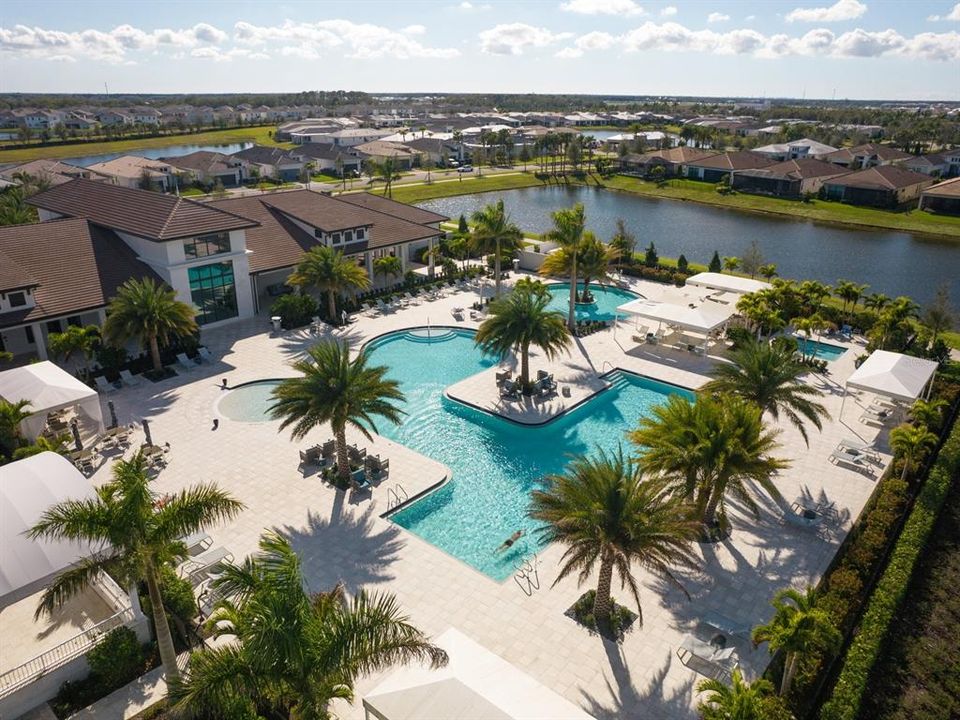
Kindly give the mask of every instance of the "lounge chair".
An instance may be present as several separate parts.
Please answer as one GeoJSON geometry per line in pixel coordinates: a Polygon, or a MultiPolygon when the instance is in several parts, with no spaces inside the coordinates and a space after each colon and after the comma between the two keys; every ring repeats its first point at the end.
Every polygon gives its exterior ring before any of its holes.
{"type": "Polygon", "coordinates": [[[511,379],[511,371],[500,371],[495,373],[496,381],[497,385],[501,385],[502,383],[511,379]]]}
{"type": "Polygon", "coordinates": [[[300,466],[303,467],[312,466],[320,464],[321,458],[321,450],[320,446],[316,446],[309,448],[305,451],[299,451],[300,461],[300,466]]]}
{"type": "Polygon", "coordinates": [[[413,295],[409,292],[405,292],[403,296],[409,304],[419,305],[422,301],[417,297],[413,295]]]}
{"type": "Polygon", "coordinates": [[[856,451],[862,454],[874,462],[879,462],[880,457],[873,443],[866,443],[861,441],[850,439],[843,439],[838,445],[838,449],[844,449],[856,451]]]}
{"type": "Polygon", "coordinates": [[[865,455],[856,451],[850,451],[844,448],[838,448],[829,456],[829,460],[833,463],[839,465],[845,465],[865,471],[865,473],[872,476],[875,472],[873,467],[867,460],[865,455]]]}
{"type": "Polygon", "coordinates": [[[893,408],[870,404],[864,411],[860,418],[860,422],[876,422],[881,424],[885,424],[887,420],[892,419],[895,413],[893,408]]]}
{"type": "Polygon", "coordinates": [[[141,383],[141,379],[131,374],[129,370],[120,370],[120,374],[121,382],[125,385],[133,387],[138,385],[141,383]]]}
{"type": "Polygon", "coordinates": [[[515,399],[519,398],[519,393],[518,384],[507,379],[500,387],[500,398],[515,399]]]}
{"type": "Polygon", "coordinates": [[[94,378],[97,390],[104,393],[109,393],[118,390],[117,385],[106,380],[105,376],[100,375],[94,378]]]}
{"type": "Polygon", "coordinates": [[[749,637],[752,630],[751,624],[737,622],[724,615],[717,612],[707,612],[701,620],[704,624],[718,631],[732,636],[749,637]]]}
{"type": "Polygon", "coordinates": [[[182,368],[187,371],[191,371],[197,367],[197,363],[187,357],[185,353],[179,353],[176,357],[177,364],[182,368]]]}
{"type": "Polygon", "coordinates": [[[212,546],[212,538],[205,532],[199,531],[192,534],[182,537],[181,540],[187,548],[187,552],[192,555],[196,552],[198,555],[212,546]]]}
{"type": "Polygon", "coordinates": [[[739,663],[734,647],[719,647],[699,639],[692,635],[686,635],[677,651],[677,655],[683,665],[690,668],[703,675],[717,679],[727,679],[737,667],[739,663]]]}
{"type": "Polygon", "coordinates": [[[383,302],[383,300],[377,297],[376,301],[376,306],[379,311],[384,314],[390,312],[392,308],[390,306],[383,302]]]}
{"type": "Polygon", "coordinates": [[[370,483],[366,475],[366,470],[363,468],[353,471],[350,476],[351,483],[355,492],[364,491],[369,489],[370,483]]]}
{"type": "Polygon", "coordinates": [[[209,549],[202,553],[189,559],[181,565],[181,570],[195,588],[209,578],[210,574],[220,565],[233,563],[234,555],[224,547],[220,546],[209,549]]]}

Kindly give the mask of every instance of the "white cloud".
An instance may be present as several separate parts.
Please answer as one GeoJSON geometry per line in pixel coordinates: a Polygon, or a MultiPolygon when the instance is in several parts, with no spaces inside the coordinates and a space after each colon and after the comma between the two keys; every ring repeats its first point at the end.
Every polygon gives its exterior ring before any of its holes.
{"type": "Polygon", "coordinates": [[[452,7],[454,9],[465,13],[480,12],[491,10],[492,6],[488,4],[475,5],[467,0],[464,1],[452,7]]]}
{"type": "Polygon", "coordinates": [[[645,14],[645,10],[633,0],[569,0],[560,5],[561,10],[574,13],[588,15],[602,15],[635,16],[645,14]]]}
{"type": "Polygon", "coordinates": [[[555,53],[555,58],[566,59],[573,59],[582,57],[584,53],[581,49],[573,47],[566,47],[555,53]]]}
{"type": "Polygon", "coordinates": [[[616,37],[606,32],[601,32],[595,31],[579,37],[575,40],[575,45],[582,50],[604,50],[613,46],[616,41],[616,37]]]}
{"type": "Polygon", "coordinates": [[[674,6],[666,6],[660,10],[660,15],[664,17],[675,16],[678,12],[678,8],[674,6]]]}
{"type": "Polygon", "coordinates": [[[711,12],[707,18],[707,23],[715,23],[727,21],[731,18],[729,15],[718,12],[711,12]]]}
{"type": "Polygon", "coordinates": [[[946,16],[934,15],[927,16],[927,20],[933,22],[942,21],[960,21],[960,3],[956,3],[946,16]]]}
{"type": "Polygon", "coordinates": [[[572,33],[554,33],[544,28],[540,28],[522,23],[511,23],[499,25],[479,33],[480,44],[482,52],[490,54],[505,55],[522,55],[527,48],[539,48],[572,37],[572,33]]]}
{"type": "Polygon", "coordinates": [[[751,22],[755,20],[757,16],[753,15],[749,15],[745,17],[745,19],[746,21],[751,22]]]}
{"type": "Polygon", "coordinates": [[[856,19],[864,15],[867,10],[867,5],[859,0],[838,0],[835,4],[829,7],[805,8],[796,8],[786,16],[786,22],[838,22],[856,19]]]}
{"type": "Polygon", "coordinates": [[[407,35],[422,35],[426,33],[426,26],[418,24],[414,24],[405,27],[400,30],[401,33],[407,35]]]}
{"type": "Polygon", "coordinates": [[[76,63],[77,59],[69,55],[54,55],[47,58],[50,61],[57,62],[76,63]]]}

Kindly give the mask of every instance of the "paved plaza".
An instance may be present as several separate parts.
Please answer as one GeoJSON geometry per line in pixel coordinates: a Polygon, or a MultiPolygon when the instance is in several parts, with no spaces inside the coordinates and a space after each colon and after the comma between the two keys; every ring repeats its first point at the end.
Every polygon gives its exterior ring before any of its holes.
{"type": "MultiPolygon", "coordinates": [[[[782,423],[780,456],[791,459],[791,466],[775,480],[788,505],[801,496],[834,502],[840,516],[836,522],[810,528],[783,524],[779,506],[764,500],[759,520],[731,503],[734,532],[729,541],[700,547],[702,569],[683,578],[690,598],[640,571],[644,622],[617,645],[590,634],[563,614],[582,592],[571,578],[553,587],[562,548],[550,545],[539,554],[539,589],[528,596],[511,577],[500,584],[384,518],[398,483],[410,497],[448,480],[448,468],[378,436],[373,443],[348,432],[349,439],[390,460],[390,479],[363,496],[336,491],[298,467],[298,450],[330,438],[329,429],[318,429],[296,444],[273,423],[240,423],[217,415],[223,377],[231,384],[293,375],[289,363],[320,337],[344,337],[357,347],[371,338],[402,328],[448,326],[475,328],[480,322],[466,314],[455,320],[452,307],[469,307],[478,299],[476,287],[382,315],[360,317],[345,330],[272,332],[266,317],[203,331],[202,339],[217,361],[158,384],[146,383],[110,394],[122,423],[148,419],[154,443],[170,443],[169,463],[156,480],[157,491],[168,492],[196,482],[216,482],[248,506],[234,522],[210,530],[216,544],[228,548],[238,560],[255,549],[263,529],[281,530],[301,555],[311,591],[325,590],[342,580],[351,593],[363,588],[393,592],[414,623],[434,637],[453,627],[598,718],[693,718],[699,675],[679,662],[676,652],[686,633],[702,631],[698,620],[711,610],[748,625],[763,622],[771,616],[770,597],[781,587],[815,582],[827,567],[851,523],[860,512],[883,468],[872,477],[829,463],[828,456],[842,438],[876,441],[886,448],[886,430],[857,421],[866,398],[847,397],[843,421],[830,420],[820,434],[811,427],[809,450],[796,430],[782,423]]],[[[569,354],[549,365],[534,353],[530,370],[547,369],[576,392],[528,408],[541,421],[605,385],[600,377],[616,367],[696,390],[704,382],[716,358],[633,341],[631,325],[622,325],[575,341],[569,354]]],[[[812,379],[834,419],[840,412],[843,380],[853,371],[857,348],[832,364],[830,376],[812,379]]],[[[493,368],[458,384],[457,392],[479,405],[500,410],[493,368]]],[[[736,647],[746,676],[762,673],[770,655],[744,641],[736,647]]],[[[336,708],[342,718],[362,718],[360,698],[380,681],[381,675],[360,680],[355,704],[336,708]]],[[[633,280],[632,289],[654,299],[668,291],[663,285],[633,280]]],[[[94,482],[103,482],[110,467],[106,463],[94,474],[94,482]]],[[[626,602],[628,596],[615,585],[615,597],[626,602]]]]}

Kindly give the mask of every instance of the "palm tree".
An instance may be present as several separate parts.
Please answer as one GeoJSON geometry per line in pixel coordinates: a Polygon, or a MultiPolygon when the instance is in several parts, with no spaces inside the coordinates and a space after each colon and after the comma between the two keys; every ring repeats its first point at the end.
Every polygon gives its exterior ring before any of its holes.
{"type": "Polygon", "coordinates": [[[759,266],[759,274],[768,282],[774,278],[777,274],[777,265],[770,263],[759,266]]]}
{"type": "Polygon", "coordinates": [[[759,488],[778,501],[782,498],[772,479],[773,475],[788,466],[788,462],[770,456],[776,445],[777,431],[764,431],[760,409],[736,397],[717,398],[699,394],[694,403],[679,395],[672,395],[665,403],[654,407],[651,415],[642,419],[639,428],[629,434],[630,440],[640,448],[639,459],[644,471],[663,477],[673,492],[685,500],[691,501],[708,537],[716,524],[717,511],[724,509],[726,496],[732,496],[759,516],[759,508],[751,495],[759,488]]]}
{"type": "Polygon", "coordinates": [[[704,392],[733,394],[746,400],[778,420],[781,413],[798,429],[809,447],[809,441],[804,421],[812,423],[818,430],[822,430],[822,420],[829,417],[826,407],[813,399],[820,394],[816,389],[803,383],[799,378],[806,373],[806,368],[795,360],[792,349],[777,344],[750,342],[731,352],[732,363],[717,365],[712,371],[713,379],[702,388],[704,392]]]}
{"type": "Polygon", "coordinates": [[[159,348],[161,343],[165,345],[173,339],[190,336],[196,333],[198,329],[195,319],[196,311],[189,305],[177,300],[174,290],[147,277],[142,279],[130,279],[120,286],[116,296],[111,300],[103,328],[103,337],[109,344],[120,345],[131,339],[137,339],[141,347],[149,347],[154,370],[160,372],[163,368],[159,348]]]}
{"type": "MultiPolygon", "coordinates": [[[[583,279],[583,290],[579,297],[581,302],[592,302],[589,290],[589,283],[594,280],[602,285],[612,281],[608,271],[621,255],[617,249],[600,241],[592,232],[588,231],[584,233],[576,259],[579,274],[583,279]]],[[[573,262],[572,254],[563,247],[545,257],[539,271],[542,275],[566,277],[570,274],[573,262]]]]}
{"type": "Polygon", "coordinates": [[[922,323],[931,333],[930,344],[935,344],[942,333],[950,330],[953,326],[955,320],[953,308],[950,303],[948,288],[945,284],[938,288],[934,302],[925,309],[922,318],[922,323]]]}
{"type": "Polygon", "coordinates": [[[929,400],[917,399],[910,408],[909,414],[914,424],[922,426],[932,431],[938,430],[943,419],[943,411],[948,405],[947,401],[942,399],[933,399],[929,400]]]}
{"type": "Polygon", "coordinates": [[[741,262],[739,258],[731,256],[729,257],[723,257],[723,266],[725,271],[731,273],[735,272],[741,266],[741,262]]]}
{"type": "Polygon", "coordinates": [[[858,284],[850,281],[840,280],[835,289],[835,295],[843,301],[842,312],[846,314],[848,303],[851,311],[855,310],[857,303],[863,296],[864,292],[868,286],[864,284],[858,284]]]}
{"type": "Polygon", "coordinates": [[[501,200],[494,204],[490,204],[472,214],[471,219],[473,226],[470,243],[474,250],[483,254],[494,253],[495,297],[499,299],[501,291],[501,255],[506,252],[510,253],[522,246],[523,233],[511,220],[504,208],[504,204],[501,200]]]}
{"type": "Polygon", "coordinates": [[[598,581],[593,611],[599,628],[608,628],[612,608],[611,589],[614,570],[620,578],[621,588],[628,588],[642,616],[638,586],[630,567],[635,563],[683,589],[673,572],[673,568],[695,569],[698,565],[690,544],[696,535],[696,524],[687,519],[681,511],[681,499],[671,495],[667,486],[661,480],[643,479],[639,466],[619,449],[614,455],[599,450],[595,457],[580,456],[571,461],[564,473],[546,476],[544,489],[532,492],[530,517],[546,523],[539,531],[548,542],[559,542],[567,546],[555,584],[576,572],[581,586],[598,566],[598,581]]]}
{"type": "Polygon", "coordinates": [[[521,360],[521,385],[525,391],[530,387],[529,372],[529,350],[532,345],[539,348],[548,359],[552,359],[569,347],[570,338],[561,313],[547,310],[551,297],[541,282],[521,280],[510,294],[494,302],[489,306],[488,315],[479,328],[475,336],[475,343],[486,352],[503,357],[518,347],[521,360]]]}
{"type": "Polygon", "coordinates": [[[400,257],[393,255],[388,255],[373,260],[373,267],[375,275],[380,275],[385,278],[388,277],[399,278],[402,273],[402,263],[400,257]]]}
{"type": "Polygon", "coordinates": [[[214,585],[214,591],[231,599],[221,601],[206,625],[215,638],[228,638],[232,641],[205,648],[192,654],[187,674],[170,686],[171,710],[179,717],[192,718],[287,717],[301,720],[331,718],[329,706],[334,699],[352,700],[356,678],[408,662],[427,662],[435,669],[447,664],[447,654],[407,620],[393,595],[362,592],[348,599],[342,584],[325,593],[308,593],[300,559],[286,538],[269,532],[260,539],[260,552],[239,566],[228,567],[214,585]]]}
{"type": "Polygon", "coordinates": [[[235,517],[245,506],[212,484],[202,484],[187,488],[167,497],[164,503],[157,503],[157,495],[151,490],[146,458],[139,452],[130,460],[120,460],[112,467],[112,479],[97,489],[97,499],[67,501],[48,508],[29,532],[31,539],[59,539],[92,543],[104,548],[92,556],[82,559],[60,574],[43,593],[37,614],[50,613],[95,581],[101,572],[107,572],[127,588],[141,581],[147,585],[160,655],[168,681],[178,675],[175,651],[162,600],[159,582],[159,570],[165,564],[184,557],[187,552],[181,538],[218,522],[235,517]]]}
{"type": "Polygon", "coordinates": [[[384,183],[384,191],[383,195],[386,197],[392,197],[392,184],[395,179],[400,178],[395,161],[389,157],[380,162],[370,161],[369,165],[371,173],[371,178],[376,178],[380,180],[384,183]]]}
{"type": "Polygon", "coordinates": [[[784,668],[779,695],[786,695],[789,691],[802,657],[814,651],[835,652],[841,642],[841,634],[836,628],[829,613],[817,606],[816,588],[809,587],[804,591],[788,587],[777,592],[772,601],[776,613],[769,623],[753,628],[752,639],[755,646],[767,641],[771,652],[782,650],[786,653],[784,668]]]}
{"type": "Polygon", "coordinates": [[[30,409],[30,402],[25,399],[12,402],[0,397],[0,451],[9,456],[21,445],[21,431],[20,426],[22,421],[30,417],[34,412],[30,409]]]}
{"type": "Polygon", "coordinates": [[[570,289],[568,319],[568,326],[572,332],[576,327],[576,301],[578,274],[577,256],[584,233],[585,219],[583,203],[578,203],[571,208],[558,210],[552,214],[554,228],[546,234],[547,239],[556,243],[571,256],[570,271],[570,289]]]}
{"type": "Polygon", "coordinates": [[[11,187],[0,196],[0,226],[27,224],[37,222],[37,213],[35,208],[26,202],[27,195],[21,187],[11,187]]]}
{"type": "Polygon", "coordinates": [[[339,251],[324,245],[318,245],[305,252],[298,263],[294,272],[289,277],[286,283],[299,287],[312,287],[327,293],[329,322],[333,323],[337,322],[337,296],[343,294],[349,294],[368,289],[371,283],[366,271],[353,260],[346,257],[339,251]]]}
{"type": "Polygon", "coordinates": [[[874,293],[864,298],[864,306],[870,309],[872,309],[878,312],[890,304],[891,300],[889,297],[881,293],[874,293]]]}
{"type": "Polygon", "coordinates": [[[378,416],[398,425],[403,412],[390,401],[405,401],[398,383],[385,377],[388,368],[381,366],[368,367],[368,355],[362,351],[351,360],[348,345],[344,342],[329,340],[317,344],[308,350],[306,358],[296,361],[293,366],[302,376],[284,380],[273,391],[274,402],[270,409],[273,418],[282,420],[280,430],[292,426],[292,438],[299,441],[311,430],[324,423],[330,423],[336,441],[338,474],[343,481],[349,480],[350,468],[346,441],[346,426],[350,425],[372,441],[372,437],[366,426],[377,432],[372,417],[378,416]]]}
{"type": "Polygon", "coordinates": [[[78,326],[70,325],[61,333],[51,333],[48,337],[49,350],[53,354],[60,357],[66,362],[76,353],[82,354],[84,361],[83,372],[87,373],[87,366],[96,348],[100,342],[100,328],[94,325],[86,326],[78,326]]]}
{"type": "Polygon", "coordinates": [[[931,450],[937,446],[938,437],[925,426],[919,425],[902,424],[890,431],[890,445],[896,456],[900,458],[903,464],[901,479],[905,481],[909,472],[922,461],[931,450]]]}
{"type": "Polygon", "coordinates": [[[733,671],[730,685],[716,679],[706,679],[699,682],[696,687],[698,693],[708,693],[707,697],[698,704],[697,709],[703,720],[765,720],[763,708],[764,698],[773,692],[773,686],[767,679],[759,678],[751,683],[745,681],[739,668],[733,671]]]}

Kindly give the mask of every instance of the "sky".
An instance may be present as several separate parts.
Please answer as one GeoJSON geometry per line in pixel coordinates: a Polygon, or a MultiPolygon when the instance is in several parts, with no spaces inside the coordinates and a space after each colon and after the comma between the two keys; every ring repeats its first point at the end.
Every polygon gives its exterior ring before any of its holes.
{"type": "Polygon", "coordinates": [[[124,2],[5,0],[0,4],[0,92],[103,92],[105,84],[111,93],[282,92],[343,89],[381,93],[430,92],[566,93],[928,100],[960,100],[960,2],[949,0],[523,0],[355,0],[351,2],[279,1],[128,0],[124,2]]]}

